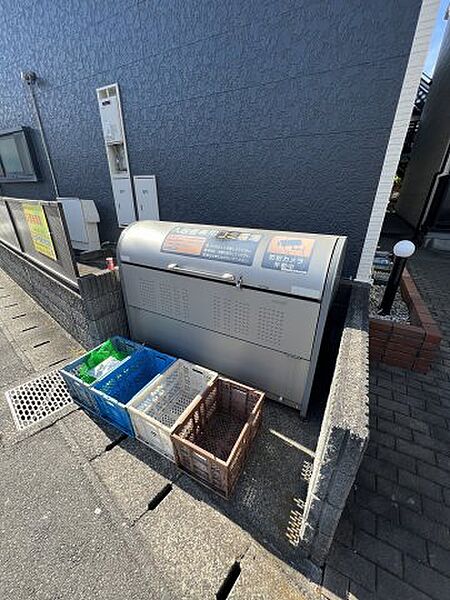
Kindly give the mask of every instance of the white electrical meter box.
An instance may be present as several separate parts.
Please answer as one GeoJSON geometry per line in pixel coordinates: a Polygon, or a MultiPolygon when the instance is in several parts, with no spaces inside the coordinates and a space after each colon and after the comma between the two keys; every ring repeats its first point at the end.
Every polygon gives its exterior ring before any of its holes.
{"type": "Polygon", "coordinates": [[[110,174],[112,188],[118,223],[120,227],[126,226],[136,220],[136,215],[133,190],[131,179],[121,106],[119,87],[117,83],[96,89],[97,94],[106,153],[110,174]]]}
{"type": "Polygon", "coordinates": [[[138,214],[138,220],[159,220],[159,211],[157,191],[156,180],[156,176],[134,176],[134,184],[138,214]]]}
{"type": "Polygon", "coordinates": [[[111,179],[113,193],[115,205],[119,226],[126,226],[135,221],[136,221],[136,217],[131,182],[130,178],[126,176],[113,176],[111,179]]]}
{"type": "Polygon", "coordinates": [[[149,343],[153,347],[219,372],[265,391],[269,397],[298,409],[305,416],[325,323],[339,281],[347,238],[339,236],[155,221],[139,221],[128,227],[121,235],[117,251],[121,281],[132,339],[149,343]]]}
{"type": "Polygon", "coordinates": [[[101,250],[100,242],[98,230],[98,224],[100,220],[94,201],[82,199],[74,197],[57,198],[62,204],[72,246],[75,250],[90,251],[101,250]]]}
{"type": "Polygon", "coordinates": [[[123,134],[121,113],[118,98],[117,96],[110,96],[106,98],[100,98],[99,101],[100,114],[102,126],[105,142],[108,144],[118,144],[123,143],[123,134]]]}

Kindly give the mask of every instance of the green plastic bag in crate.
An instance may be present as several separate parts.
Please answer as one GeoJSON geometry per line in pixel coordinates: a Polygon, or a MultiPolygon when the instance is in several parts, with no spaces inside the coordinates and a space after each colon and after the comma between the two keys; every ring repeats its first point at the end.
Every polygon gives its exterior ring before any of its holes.
{"type": "Polygon", "coordinates": [[[114,358],[120,361],[124,360],[128,356],[126,353],[116,350],[111,340],[106,340],[98,349],[94,350],[88,354],[84,363],[79,370],[78,377],[86,383],[90,384],[96,381],[96,378],[91,375],[89,371],[97,366],[110,357],[114,358]]]}

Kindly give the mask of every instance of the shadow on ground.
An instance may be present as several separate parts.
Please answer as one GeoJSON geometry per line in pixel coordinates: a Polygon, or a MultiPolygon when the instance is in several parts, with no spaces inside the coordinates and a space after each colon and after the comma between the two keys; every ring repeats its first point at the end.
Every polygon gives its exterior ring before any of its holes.
{"type": "MultiPolygon", "coordinates": [[[[317,577],[317,571],[306,558],[306,553],[301,544],[300,531],[304,506],[323,414],[325,407],[346,312],[348,290],[344,288],[335,304],[327,325],[311,397],[307,419],[301,419],[298,411],[267,399],[264,406],[262,424],[232,496],[228,501],[178,470],[171,463],[137,440],[127,439],[118,446],[158,475],[152,478],[149,473],[145,486],[147,492],[151,491],[155,494],[147,499],[152,509],[158,501],[161,507],[171,505],[170,497],[180,491],[193,499],[219,512],[284,563],[309,577],[317,577]]],[[[140,514],[132,509],[133,517],[146,521],[142,511],[149,508],[140,506],[140,514]]],[[[128,511],[134,500],[130,492],[126,501],[128,511]]],[[[124,495],[121,491],[118,498],[123,506],[124,495]]],[[[122,456],[124,468],[127,460],[122,456]]],[[[147,475],[143,474],[139,485],[147,475]]]]}
{"type": "MultiPolygon", "coordinates": [[[[207,503],[237,524],[268,550],[297,568],[301,568],[302,560],[305,556],[300,547],[300,528],[303,508],[321,421],[316,417],[303,422],[295,410],[267,400],[264,409],[262,424],[244,468],[231,498],[226,500],[184,474],[178,475],[173,483],[199,501],[207,503]]],[[[126,440],[125,446],[128,451],[153,470],[165,476],[168,472],[160,467],[163,460],[159,455],[136,440],[126,440]]]]}

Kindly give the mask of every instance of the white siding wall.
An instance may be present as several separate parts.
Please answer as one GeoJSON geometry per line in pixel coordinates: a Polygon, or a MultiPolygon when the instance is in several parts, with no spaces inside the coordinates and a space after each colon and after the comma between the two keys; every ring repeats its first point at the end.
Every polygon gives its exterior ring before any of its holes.
{"type": "Polygon", "coordinates": [[[405,74],[382,169],[377,189],[356,279],[362,281],[369,281],[371,277],[371,269],[393,183],[411,115],[412,109],[435,23],[439,5],[439,0],[423,0],[422,8],[420,13],[408,63],[405,74]]]}

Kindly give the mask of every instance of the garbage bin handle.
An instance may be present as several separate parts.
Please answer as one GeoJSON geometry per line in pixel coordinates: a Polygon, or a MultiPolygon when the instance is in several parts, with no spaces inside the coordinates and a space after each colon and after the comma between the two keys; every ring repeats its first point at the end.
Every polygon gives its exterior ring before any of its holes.
{"type": "Polygon", "coordinates": [[[200,270],[192,269],[180,266],[176,263],[171,263],[167,265],[167,270],[182,272],[194,275],[206,277],[213,279],[217,279],[231,282],[235,282],[239,281],[234,274],[227,272],[220,275],[212,272],[200,270]]]}

